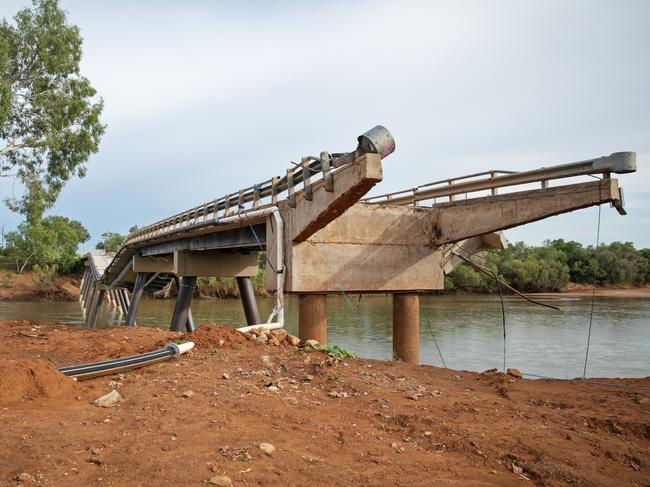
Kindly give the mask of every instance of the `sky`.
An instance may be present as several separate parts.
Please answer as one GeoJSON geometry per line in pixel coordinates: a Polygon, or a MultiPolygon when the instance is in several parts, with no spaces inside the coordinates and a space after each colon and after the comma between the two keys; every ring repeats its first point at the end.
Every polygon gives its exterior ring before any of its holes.
{"type": "MultiPolygon", "coordinates": [[[[397,151],[384,161],[384,179],[370,194],[406,189],[435,180],[491,169],[523,170],[583,160],[624,150],[637,151],[637,173],[618,176],[625,191],[627,216],[623,217],[607,205],[602,208],[601,242],[631,241],[638,247],[650,247],[650,1],[371,1],[185,2],[61,0],[71,22],[79,26],[84,40],[81,70],[104,100],[103,122],[108,125],[98,153],[89,159],[87,177],[69,182],[52,212],[82,221],[94,238],[83,247],[92,248],[103,231],[125,232],[134,224],[143,225],[285,172],[293,160],[325,150],[340,152],[355,149],[357,136],[377,124],[385,125],[395,136],[397,151]]],[[[598,209],[589,208],[505,231],[509,240],[537,244],[557,238],[595,244],[598,209]]],[[[28,2],[0,0],[0,16],[8,18],[28,2]]],[[[8,231],[15,227],[20,219],[2,207],[0,221],[8,231]]],[[[0,188],[3,198],[21,189],[4,180],[0,188]]]]}

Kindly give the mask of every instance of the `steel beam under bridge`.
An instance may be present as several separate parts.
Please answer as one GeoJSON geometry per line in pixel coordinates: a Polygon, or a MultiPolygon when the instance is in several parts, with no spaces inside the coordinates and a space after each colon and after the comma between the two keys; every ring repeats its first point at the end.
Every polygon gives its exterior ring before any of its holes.
{"type": "Polygon", "coordinates": [[[138,253],[143,257],[174,253],[174,251],[199,251],[237,248],[262,250],[260,246],[265,248],[266,244],[266,223],[264,223],[208,234],[193,236],[175,240],[147,245],[138,249],[138,253]]]}

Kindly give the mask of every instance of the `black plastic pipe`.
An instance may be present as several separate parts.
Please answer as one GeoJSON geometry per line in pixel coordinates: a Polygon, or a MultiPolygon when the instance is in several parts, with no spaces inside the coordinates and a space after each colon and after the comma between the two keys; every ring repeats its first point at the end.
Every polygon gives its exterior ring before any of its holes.
{"type": "Polygon", "coordinates": [[[195,344],[192,342],[186,342],[179,345],[172,343],[169,344],[163,349],[132,356],[87,364],[75,365],[57,369],[64,375],[82,380],[118,373],[158,363],[177,358],[182,354],[192,349],[195,344]]]}

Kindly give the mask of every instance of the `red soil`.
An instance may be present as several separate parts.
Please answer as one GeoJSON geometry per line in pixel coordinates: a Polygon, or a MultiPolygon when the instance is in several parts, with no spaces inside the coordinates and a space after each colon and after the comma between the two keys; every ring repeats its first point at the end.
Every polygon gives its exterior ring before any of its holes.
{"type": "Polygon", "coordinates": [[[152,350],[181,335],[153,329],[119,328],[92,331],[60,325],[29,322],[0,322],[0,355],[6,359],[0,379],[0,485],[19,485],[18,475],[24,473],[22,484],[45,485],[157,486],[202,485],[213,476],[226,475],[237,485],[409,485],[524,485],[527,478],[534,485],[650,485],[650,379],[610,380],[629,387],[606,387],[578,383],[521,380],[499,374],[482,374],[370,360],[331,360],[321,352],[269,346],[249,341],[231,330],[213,325],[199,328],[190,338],[197,342],[196,350],[178,360],[112,377],[73,383],[44,364],[45,359],[57,367],[152,350]],[[99,408],[90,401],[116,388],[124,398],[114,409],[99,408]],[[260,450],[259,443],[272,443],[276,451],[269,456],[260,450]]]}
{"type": "Polygon", "coordinates": [[[73,401],[77,393],[76,382],[60,373],[55,367],[46,360],[36,359],[17,359],[15,360],[0,360],[0,406],[6,406],[25,401],[46,400],[50,399],[59,402],[73,401]]]}
{"type": "Polygon", "coordinates": [[[78,299],[79,293],[80,277],[76,276],[60,276],[55,278],[52,282],[42,283],[31,273],[18,274],[12,269],[5,268],[0,268],[0,301],[26,301],[36,299],[47,299],[55,301],[68,301],[78,299]]]}

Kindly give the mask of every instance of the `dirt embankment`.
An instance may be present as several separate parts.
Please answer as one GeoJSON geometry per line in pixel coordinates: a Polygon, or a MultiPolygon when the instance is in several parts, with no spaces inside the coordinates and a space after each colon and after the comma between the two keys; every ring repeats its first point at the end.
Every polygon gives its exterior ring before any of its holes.
{"type": "Polygon", "coordinates": [[[571,485],[650,486],[650,379],[610,380],[624,387],[607,387],[579,383],[524,380],[498,374],[481,374],[388,362],[355,359],[335,360],[320,352],[251,342],[236,331],[206,324],[190,337],[153,329],[129,328],[89,330],[54,324],[10,321],[0,323],[0,443],[0,485],[168,486],[187,485],[228,485],[227,476],[234,485],[364,485],[368,486],[493,485],[571,485]],[[60,376],[52,367],[126,355],[156,349],[171,339],[192,338],[198,346],[182,359],[115,376],[79,382],[60,376]],[[114,408],[100,408],[89,401],[115,389],[124,397],[114,408]]]}
{"type": "MultiPolygon", "coordinates": [[[[640,286],[628,283],[596,287],[595,296],[600,297],[614,297],[633,298],[650,299],[650,285],[640,286]]],[[[591,285],[583,284],[569,283],[569,285],[558,293],[541,293],[537,295],[554,296],[564,296],[591,297],[594,293],[594,287],[591,285]]]]}
{"type": "MultiPolygon", "coordinates": [[[[12,266],[6,265],[0,267],[0,301],[27,301],[39,299],[46,299],[56,301],[70,301],[78,298],[80,290],[81,276],[76,275],[57,276],[52,282],[43,282],[34,274],[28,271],[18,275],[12,266]]],[[[206,282],[200,279],[195,292],[195,299],[213,299],[238,298],[239,294],[236,284],[232,283],[225,285],[219,282],[206,282]]],[[[175,299],[177,291],[173,280],[168,287],[155,293],[152,297],[159,299],[175,299]]],[[[265,289],[256,288],[256,293],[260,296],[267,296],[268,294],[265,289]]]]}
{"type": "Polygon", "coordinates": [[[50,282],[41,282],[34,274],[27,272],[22,274],[18,274],[13,270],[6,267],[0,267],[0,301],[27,301],[37,299],[47,299],[57,301],[67,301],[76,300],[79,295],[80,276],[59,276],[50,282]]]}

